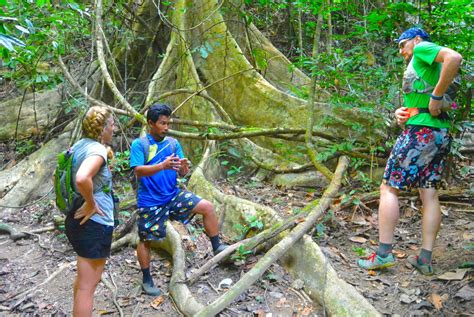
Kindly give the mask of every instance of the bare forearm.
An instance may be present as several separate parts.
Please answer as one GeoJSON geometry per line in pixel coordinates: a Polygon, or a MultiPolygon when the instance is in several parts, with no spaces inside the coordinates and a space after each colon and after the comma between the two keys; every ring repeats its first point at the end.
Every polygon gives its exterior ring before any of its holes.
{"type": "Polygon", "coordinates": [[[76,180],[76,186],[77,190],[81,195],[84,199],[87,204],[91,205],[95,204],[94,198],[93,195],[93,182],[91,178],[81,178],[76,180]]]}
{"type": "Polygon", "coordinates": [[[155,174],[164,169],[163,164],[164,163],[158,163],[160,164],[152,165],[144,165],[135,167],[134,172],[135,170],[135,175],[138,177],[150,176],[155,174]]]}
{"type": "Polygon", "coordinates": [[[461,54],[455,53],[446,58],[447,59],[443,62],[439,80],[437,84],[432,93],[433,95],[438,96],[442,96],[447,90],[449,86],[458,72],[462,59],[461,54]]]}

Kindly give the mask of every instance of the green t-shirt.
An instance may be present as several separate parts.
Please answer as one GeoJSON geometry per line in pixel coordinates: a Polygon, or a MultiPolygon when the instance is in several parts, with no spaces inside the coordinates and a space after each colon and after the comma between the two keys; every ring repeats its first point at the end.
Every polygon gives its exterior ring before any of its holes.
{"type": "MultiPolygon", "coordinates": [[[[442,47],[431,42],[423,41],[415,46],[411,63],[413,68],[420,77],[434,87],[438,82],[441,70],[441,64],[434,61],[442,47]]],[[[440,128],[450,128],[450,122],[447,120],[444,121],[432,116],[428,113],[421,113],[412,117],[407,121],[407,125],[416,125],[440,128]]],[[[429,94],[411,92],[409,93],[404,93],[404,105],[408,108],[428,108],[430,100],[429,94]]],[[[422,91],[425,87],[425,83],[421,80],[415,80],[413,83],[413,89],[422,91]]],[[[410,70],[410,64],[404,74],[404,85],[411,85],[411,82],[407,84],[407,78],[411,74],[407,74],[410,70]]]]}

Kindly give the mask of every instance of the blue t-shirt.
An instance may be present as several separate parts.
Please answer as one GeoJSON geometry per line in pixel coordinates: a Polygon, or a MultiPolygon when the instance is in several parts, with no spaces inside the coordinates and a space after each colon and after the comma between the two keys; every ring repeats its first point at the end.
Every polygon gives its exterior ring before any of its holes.
{"type": "Polygon", "coordinates": [[[112,175],[107,164],[107,151],[104,145],[92,139],[83,138],[72,146],[74,154],[72,166],[73,184],[75,184],[77,171],[84,160],[89,157],[96,155],[101,157],[104,159],[104,163],[101,167],[96,175],[92,179],[93,183],[94,199],[97,204],[99,209],[104,213],[104,217],[95,213],[90,219],[98,223],[108,226],[114,226],[114,221],[113,210],[114,206],[111,192],[112,188],[112,175]]]}
{"type": "MultiPolygon", "coordinates": [[[[177,172],[169,169],[167,170],[162,170],[150,176],[140,177],[137,192],[137,204],[138,208],[160,206],[167,204],[179,191],[177,185],[177,172]]],[[[135,139],[132,143],[131,147],[130,162],[130,167],[133,168],[144,165],[153,165],[161,163],[168,157],[173,154],[174,147],[174,154],[180,158],[184,158],[184,154],[178,141],[174,139],[175,145],[172,144],[171,138],[166,138],[161,141],[156,141],[150,134],[146,134],[150,144],[148,162],[146,162],[144,155],[145,155],[142,143],[139,139],[135,139]]]]}

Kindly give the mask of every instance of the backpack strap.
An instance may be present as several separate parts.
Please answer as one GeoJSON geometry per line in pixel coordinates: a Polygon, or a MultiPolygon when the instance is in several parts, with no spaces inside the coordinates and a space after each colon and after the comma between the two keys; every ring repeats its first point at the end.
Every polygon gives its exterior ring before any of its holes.
{"type": "Polygon", "coordinates": [[[168,136],[167,137],[166,135],[165,140],[168,140],[169,144],[170,144],[172,153],[175,153],[177,145],[177,140],[175,138],[168,136]]]}
{"type": "MultiPolygon", "coordinates": [[[[144,154],[145,161],[145,165],[153,158],[149,158],[150,150],[150,142],[147,136],[139,138],[144,154]]],[[[171,153],[175,153],[177,145],[177,141],[176,139],[172,137],[166,136],[163,140],[168,141],[168,145],[167,145],[158,151],[155,155],[159,153],[169,146],[171,146],[171,153]]]]}
{"type": "Polygon", "coordinates": [[[412,71],[416,74],[411,83],[411,87],[413,92],[423,94],[431,94],[435,87],[422,78],[416,70],[413,65],[413,57],[412,59],[407,66],[407,70],[412,71]],[[422,82],[424,86],[424,89],[416,89],[414,88],[414,84],[416,80],[418,80],[422,82]]]}
{"type": "MultiPolygon", "coordinates": [[[[412,117],[418,114],[422,113],[426,113],[430,114],[429,109],[430,108],[420,108],[416,107],[414,108],[408,108],[409,114],[410,112],[410,117],[412,117]]],[[[436,117],[436,118],[441,120],[444,121],[450,120],[450,118],[447,112],[443,111],[442,110],[441,114],[436,117]]]]}
{"type": "Polygon", "coordinates": [[[147,162],[148,163],[149,160],[148,159],[149,154],[150,142],[147,136],[143,136],[145,137],[140,137],[139,140],[142,147],[144,154],[144,156],[145,166],[147,162]]]}

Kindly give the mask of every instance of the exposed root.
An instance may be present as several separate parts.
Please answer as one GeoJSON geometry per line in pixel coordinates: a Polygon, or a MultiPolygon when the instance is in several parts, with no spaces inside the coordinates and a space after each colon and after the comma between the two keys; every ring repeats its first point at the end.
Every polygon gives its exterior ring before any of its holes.
{"type": "MultiPolygon", "coordinates": [[[[350,285],[338,278],[337,273],[327,261],[323,253],[310,237],[304,235],[281,259],[282,264],[288,269],[293,278],[305,281],[304,290],[312,299],[325,304],[328,312],[332,315],[367,315],[374,316],[379,314],[369,302],[350,285]]],[[[212,141],[204,155],[202,161],[190,179],[189,188],[201,196],[213,202],[218,213],[222,213],[222,209],[226,209],[226,220],[223,227],[225,234],[229,236],[235,235],[233,225],[243,220],[247,214],[257,215],[267,226],[280,219],[272,209],[232,196],[226,195],[215,188],[205,177],[203,171],[212,178],[214,170],[209,162],[213,147],[212,141]]]]}
{"type": "MultiPolygon", "coordinates": [[[[9,299],[13,299],[19,297],[26,299],[28,295],[33,292],[39,290],[42,286],[47,284],[56,277],[63,271],[68,268],[76,264],[75,260],[72,262],[65,263],[60,266],[60,267],[41,283],[25,291],[16,294],[8,298],[9,299]]],[[[23,300],[21,302],[19,301],[10,308],[12,309],[18,306],[23,300]]]]}
{"type": "Polygon", "coordinates": [[[110,275],[112,282],[109,281],[105,276],[109,274],[104,274],[101,276],[101,280],[104,284],[112,293],[112,300],[115,306],[117,307],[120,317],[122,317],[124,316],[123,311],[120,305],[117,300],[117,287],[113,279],[112,275],[110,275]]]}
{"type": "MultiPolygon", "coordinates": [[[[269,267],[288,251],[290,247],[298,241],[307,231],[311,229],[318,219],[329,207],[332,201],[339,189],[342,183],[342,177],[349,164],[349,160],[345,157],[341,157],[338,167],[330,184],[316,207],[310,213],[304,222],[300,223],[295,229],[282,240],[268,251],[253,267],[250,271],[246,273],[243,277],[223,295],[198,313],[197,316],[205,316],[214,315],[220,312],[262,276],[269,267]]],[[[325,292],[324,286],[323,293],[325,292]]]]}

